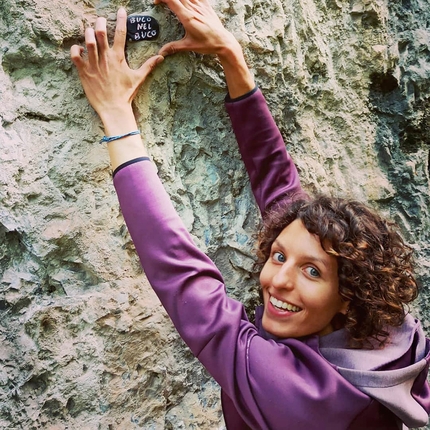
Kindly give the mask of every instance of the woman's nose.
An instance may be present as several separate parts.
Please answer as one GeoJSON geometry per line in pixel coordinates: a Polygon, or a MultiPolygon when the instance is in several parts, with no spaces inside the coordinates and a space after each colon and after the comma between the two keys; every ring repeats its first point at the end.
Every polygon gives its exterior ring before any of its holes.
{"type": "Polygon", "coordinates": [[[279,269],[273,277],[272,282],[273,287],[278,288],[290,289],[294,288],[294,283],[295,285],[294,278],[295,280],[294,270],[292,266],[289,262],[285,262],[279,269]]]}

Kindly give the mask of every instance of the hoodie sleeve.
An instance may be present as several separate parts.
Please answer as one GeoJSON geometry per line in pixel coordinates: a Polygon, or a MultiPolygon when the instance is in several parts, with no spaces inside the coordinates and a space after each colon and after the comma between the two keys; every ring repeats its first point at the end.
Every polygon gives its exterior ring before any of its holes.
{"type": "Polygon", "coordinates": [[[290,339],[281,344],[260,337],[255,326],[248,321],[243,306],[238,302],[227,297],[222,276],[211,260],[196,247],[174,208],[156,173],[155,167],[148,159],[126,165],[115,173],[114,182],[124,217],[146,275],[182,338],[223,389],[239,414],[251,429],[285,429],[286,425],[292,424],[296,428],[310,428],[323,416],[331,416],[327,421],[331,430],[346,429],[352,418],[369,404],[369,398],[354,388],[325,360],[314,350],[298,340],[290,339]]]}
{"type": "Polygon", "coordinates": [[[307,198],[306,193],[302,190],[298,173],[293,161],[286,149],[282,136],[269,110],[265,98],[257,86],[253,91],[237,99],[226,99],[226,108],[232,122],[233,129],[238,143],[240,153],[248,173],[254,196],[262,214],[275,202],[281,199],[307,198]]]}

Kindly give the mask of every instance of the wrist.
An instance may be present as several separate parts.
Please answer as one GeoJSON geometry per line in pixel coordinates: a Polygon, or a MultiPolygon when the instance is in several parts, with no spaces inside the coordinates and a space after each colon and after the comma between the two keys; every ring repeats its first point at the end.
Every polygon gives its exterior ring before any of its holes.
{"type": "Polygon", "coordinates": [[[228,41],[224,41],[222,47],[218,50],[217,55],[222,65],[228,65],[236,63],[241,62],[243,58],[243,54],[242,47],[234,36],[230,33],[229,35],[231,36],[228,41]]]}
{"type": "Polygon", "coordinates": [[[236,42],[224,47],[222,52],[218,53],[218,57],[224,70],[228,88],[228,91],[231,98],[238,98],[255,88],[255,82],[253,76],[246,63],[241,46],[235,38],[236,42]]]}
{"type": "Polygon", "coordinates": [[[115,140],[107,143],[107,146],[111,162],[112,169],[115,170],[119,166],[130,161],[131,160],[143,157],[147,157],[148,153],[143,143],[142,139],[140,135],[129,135],[125,137],[117,140],[115,140]]]}
{"type": "Polygon", "coordinates": [[[107,142],[107,145],[111,161],[113,171],[119,166],[131,160],[148,155],[145,147],[139,134],[131,134],[129,133],[138,130],[137,123],[131,105],[126,106],[113,106],[112,109],[106,109],[99,114],[104,126],[105,134],[108,137],[125,135],[124,137],[107,142]]]}
{"type": "Polygon", "coordinates": [[[138,130],[137,124],[131,105],[122,108],[114,107],[110,111],[105,111],[101,114],[99,114],[103,124],[106,136],[110,136],[124,134],[134,130],[138,130]]]}

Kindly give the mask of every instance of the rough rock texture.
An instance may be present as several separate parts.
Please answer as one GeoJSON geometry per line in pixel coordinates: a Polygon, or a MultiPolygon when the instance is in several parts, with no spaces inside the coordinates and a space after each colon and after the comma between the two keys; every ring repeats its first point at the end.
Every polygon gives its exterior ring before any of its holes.
{"type": "MultiPolygon", "coordinates": [[[[217,386],[184,346],[144,278],[121,216],[112,184],[106,148],[96,142],[102,135],[101,124],[87,102],[68,54],[71,44],[82,41],[83,28],[101,14],[113,21],[120,1],[76,0],[2,0],[0,7],[0,236],[0,429],[223,429],[217,386]]],[[[406,238],[416,248],[422,295],[415,308],[430,331],[430,247],[429,143],[430,139],[430,2],[426,0],[219,0],[215,6],[227,27],[237,35],[299,168],[307,190],[352,195],[376,207],[399,223],[406,238]]],[[[259,220],[223,106],[225,85],[219,64],[213,58],[182,54],[166,59],[136,99],[143,134],[174,203],[198,243],[215,260],[224,274],[229,292],[252,309],[258,298],[252,267],[252,233],[259,220]]],[[[162,24],[161,40],[127,47],[131,63],[136,65],[165,42],[182,36],[177,20],[161,6],[153,8],[148,1],[122,2],[130,12],[152,10],[162,24]]]]}

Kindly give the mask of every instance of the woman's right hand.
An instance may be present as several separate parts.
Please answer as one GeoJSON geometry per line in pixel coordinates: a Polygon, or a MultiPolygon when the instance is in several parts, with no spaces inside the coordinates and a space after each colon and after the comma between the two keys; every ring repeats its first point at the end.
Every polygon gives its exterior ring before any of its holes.
{"type": "Polygon", "coordinates": [[[95,28],[86,28],[85,35],[86,53],[84,47],[77,45],[73,45],[70,50],[71,58],[77,69],[85,93],[90,103],[103,121],[106,133],[119,134],[132,130],[127,127],[134,126],[134,117],[131,106],[132,101],[141,85],[147,77],[164,58],[159,55],[151,57],[139,68],[135,70],[129,68],[126,60],[124,50],[126,39],[126,30],[127,14],[125,8],[119,8],[117,15],[117,20],[114,41],[112,47],[109,46],[106,25],[106,19],[102,17],[96,18],[95,28]]]}

